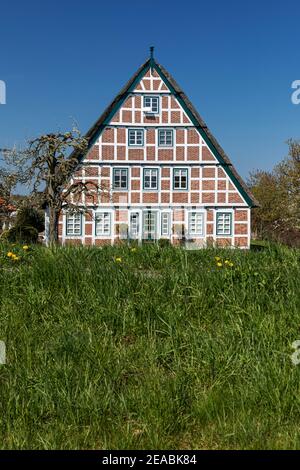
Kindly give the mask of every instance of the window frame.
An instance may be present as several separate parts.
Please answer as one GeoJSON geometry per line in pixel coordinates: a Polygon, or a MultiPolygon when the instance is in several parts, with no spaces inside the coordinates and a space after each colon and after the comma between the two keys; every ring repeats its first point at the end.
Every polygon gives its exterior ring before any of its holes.
{"type": "Polygon", "coordinates": [[[158,147],[171,148],[175,147],[174,146],[174,132],[173,128],[159,128],[158,131],[158,135],[157,139],[158,143],[158,147]],[[171,144],[161,144],[160,141],[160,133],[163,132],[169,132],[167,131],[171,132],[171,144]]]}
{"type": "MultiPolygon", "coordinates": [[[[158,191],[159,189],[159,169],[156,167],[144,167],[143,170],[143,190],[146,191],[151,191],[149,192],[158,191]],[[145,185],[145,172],[148,170],[157,172],[156,173],[156,188],[146,188],[145,185]]],[[[151,178],[150,176],[150,180],[151,182],[151,178]]]]}
{"type": "Polygon", "coordinates": [[[176,191],[189,191],[189,169],[186,167],[177,167],[173,168],[172,182],[173,190],[176,191]],[[185,171],[186,173],[186,188],[176,188],[175,185],[175,172],[180,170],[181,171],[185,171]]]}
{"type": "Polygon", "coordinates": [[[159,95],[153,95],[147,94],[143,96],[143,111],[147,114],[155,115],[159,115],[160,111],[160,99],[159,95]],[[146,111],[147,107],[145,105],[145,100],[147,99],[151,99],[151,111],[146,111]],[[155,99],[157,100],[157,111],[153,111],[152,108],[152,100],[155,99]]]}
{"type": "Polygon", "coordinates": [[[205,237],[206,217],[206,212],[203,210],[196,209],[192,209],[187,211],[187,230],[188,236],[190,239],[195,238],[203,238],[205,237]],[[201,215],[202,219],[202,233],[198,232],[192,233],[190,229],[191,225],[191,217],[193,214],[197,215],[201,215]]]}
{"type": "Polygon", "coordinates": [[[95,217],[94,232],[95,238],[110,238],[112,235],[112,227],[113,223],[112,216],[112,212],[111,210],[107,210],[103,209],[105,210],[99,210],[95,211],[94,216],[95,217]],[[100,214],[108,214],[109,216],[109,233],[105,233],[99,234],[97,232],[97,219],[100,214]]]}
{"type": "Polygon", "coordinates": [[[82,229],[83,225],[82,214],[81,212],[66,212],[65,223],[65,236],[68,237],[81,237],[82,235],[82,229]],[[73,232],[71,233],[68,232],[68,220],[71,215],[74,216],[78,215],[80,219],[79,218],[80,228],[79,233],[75,233],[74,230],[75,220],[73,223],[73,232]]]}
{"type": "MultiPolygon", "coordinates": [[[[115,191],[128,191],[129,185],[129,172],[127,167],[113,167],[112,178],[112,190],[115,191]],[[117,171],[123,171],[121,170],[126,171],[126,188],[116,188],[114,183],[115,173],[117,171]]],[[[121,182],[121,177],[120,180],[121,182]]]]}
{"type": "Polygon", "coordinates": [[[129,147],[144,147],[145,138],[144,135],[144,129],[142,128],[128,128],[127,141],[129,147]],[[142,132],[142,142],[141,144],[133,143],[135,144],[130,143],[130,133],[133,132],[140,132],[138,131],[142,132]]]}
{"type": "Polygon", "coordinates": [[[170,238],[171,236],[171,211],[169,210],[161,210],[160,213],[160,237],[165,238],[170,238]],[[164,215],[168,216],[168,230],[167,234],[165,233],[163,233],[163,216],[166,216],[164,215]]]}
{"type": "Polygon", "coordinates": [[[138,210],[135,210],[134,209],[129,211],[129,222],[128,226],[129,230],[128,231],[129,239],[132,240],[140,240],[141,224],[141,210],[137,209],[138,210]],[[137,216],[138,218],[137,228],[136,235],[135,233],[133,237],[132,235],[131,224],[131,219],[133,215],[137,216]]]}
{"type": "Polygon", "coordinates": [[[232,237],[233,235],[233,211],[231,210],[221,209],[223,210],[218,210],[216,211],[215,220],[215,233],[216,237],[232,237]],[[221,215],[229,215],[230,217],[230,233],[226,234],[227,233],[219,233],[218,230],[218,217],[221,215]]]}

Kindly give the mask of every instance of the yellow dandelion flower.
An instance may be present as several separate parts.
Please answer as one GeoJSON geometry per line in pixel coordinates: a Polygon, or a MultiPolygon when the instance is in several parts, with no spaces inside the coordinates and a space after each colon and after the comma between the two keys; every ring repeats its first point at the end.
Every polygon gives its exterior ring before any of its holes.
{"type": "Polygon", "coordinates": [[[15,256],[12,258],[14,261],[18,261],[20,258],[21,257],[15,256]]]}
{"type": "Polygon", "coordinates": [[[14,253],[10,252],[8,252],[7,255],[9,257],[14,257],[15,256],[14,253]]]}
{"type": "Polygon", "coordinates": [[[223,266],[221,262],[217,262],[217,266],[220,267],[222,267],[223,266]]]}
{"type": "Polygon", "coordinates": [[[230,261],[229,260],[225,260],[225,264],[229,265],[230,263],[230,261]]]}
{"type": "Polygon", "coordinates": [[[235,266],[234,265],[231,261],[228,265],[231,267],[235,266]]]}
{"type": "Polygon", "coordinates": [[[115,261],[120,263],[121,261],[122,263],[122,258],[121,257],[117,257],[115,260],[115,261]]]}
{"type": "Polygon", "coordinates": [[[222,259],[221,258],[217,256],[216,258],[215,256],[215,261],[218,262],[222,259]]]}
{"type": "Polygon", "coordinates": [[[24,251],[25,251],[29,250],[29,246],[27,245],[25,245],[22,247],[24,251]]]}

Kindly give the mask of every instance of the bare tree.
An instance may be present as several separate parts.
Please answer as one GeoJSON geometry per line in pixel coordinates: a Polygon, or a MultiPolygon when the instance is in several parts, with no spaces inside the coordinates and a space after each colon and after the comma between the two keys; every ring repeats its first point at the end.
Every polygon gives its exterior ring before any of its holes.
{"type": "Polygon", "coordinates": [[[63,208],[75,211],[86,211],[87,209],[82,202],[82,194],[84,193],[96,198],[100,191],[106,190],[94,182],[81,180],[73,181],[72,176],[80,161],[80,157],[86,153],[88,148],[88,142],[86,138],[81,136],[80,132],[76,128],[69,132],[45,134],[34,139],[28,142],[28,146],[24,149],[20,150],[14,149],[4,152],[4,158],[7,165],[14,168],[19,182],[28,186],[30,191],[31,199],[42,198],[43,206],[47,208],[49,219],[49,240],[50,244],[56,243],[58,238],[58,226],[59,216],[63,208]]]}

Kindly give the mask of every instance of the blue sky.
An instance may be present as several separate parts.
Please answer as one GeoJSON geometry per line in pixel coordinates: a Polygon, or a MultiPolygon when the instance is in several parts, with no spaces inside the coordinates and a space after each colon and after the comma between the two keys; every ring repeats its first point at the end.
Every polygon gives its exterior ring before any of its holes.
{"type": "Polygon", "coordinates": [[[0,79],[7,83],[7,105],[0,105],[0,148],[14,144],[23,145],[25,140],[46,132],[70,128],[74,118],[84,133],[94,122],[128,79],[148,57],[150,44],[155,46],[155,58],[166,67],[191,100],[243,177],[255,168],[270,169],[287,154],[287,138],[300,138],[300,106],[291,103],[291,82],[300,78],[299,29],[300,1],[273,2],[269,0],[243,2],[239,1],[156,0],[146,1],[128,0],[98,1],[58,0],[44,1],[29,0],[0,3],[0,79]]]}

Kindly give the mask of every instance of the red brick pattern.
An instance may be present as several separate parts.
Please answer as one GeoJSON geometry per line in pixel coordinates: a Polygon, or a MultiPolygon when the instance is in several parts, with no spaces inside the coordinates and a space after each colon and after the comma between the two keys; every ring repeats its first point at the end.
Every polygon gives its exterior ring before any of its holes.
{"type": "Polygon", "coordinates": [[[132,167],[132,172],[131,170],[132,177],[139,177],[140,175],[140,168],[138,167],[132,167]]]}
{"type": "Polygon", "coordinates": [[[242,221],[247,222],[248,220],[248,212],[245,210],[235,210],[235,221],[242,221]]]}
{"type": "Polygon", "coordinates": [[[85,158],[88,160],[98,160],[99,158],[99,147],[95,145],[89,150],[89,151],[85,158]]]}
{"type": "Polygon", "coordinates": [[[205,161],[215,161],[216,163],[216,158],[214,156],[208,148],[209,147],[203,146],[202,151],[202,160],[205,161]]]}
{"type": "Polygon", "coordinates": [[[114,141],[114,129],[112,128],[107,128],[103,131],[102,136],[102,142],[105,143],[113,143],[114,141]]]}

